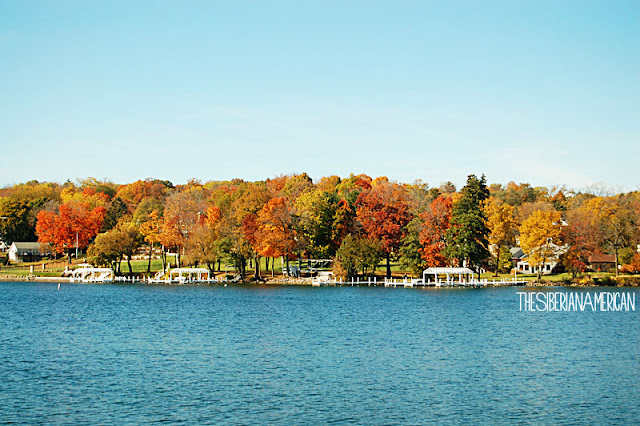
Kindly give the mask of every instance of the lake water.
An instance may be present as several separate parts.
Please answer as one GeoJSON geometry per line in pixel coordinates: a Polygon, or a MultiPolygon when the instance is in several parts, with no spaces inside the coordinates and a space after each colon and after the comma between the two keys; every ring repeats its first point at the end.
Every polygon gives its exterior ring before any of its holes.
{"type": "MultiPolygon", "coordinates": [[[[577,423],[637,424],[640,417],[640,308],[633,312],[520,312],[517,288],[460,289],[328,288],[277,286],[172,286],[63,284],[35,283],[0,283],[0,423],[109,424],[160,422],[172,423],[289,424],[345,423],[349,424],[500,423],[572,424],[577,423]]],[[[640,293],[637,289],[545,289],[535,291],[613,292],[619,291],[640,293]]]]}

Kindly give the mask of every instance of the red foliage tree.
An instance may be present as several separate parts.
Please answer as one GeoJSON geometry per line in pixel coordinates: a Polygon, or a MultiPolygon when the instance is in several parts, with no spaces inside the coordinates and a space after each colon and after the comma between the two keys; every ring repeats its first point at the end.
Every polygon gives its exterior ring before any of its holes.
{"type": "Polygon", "coordinates": [[[51,244],[58,253],[62,253],[65,249],[68,251],[70,260],[72,251],[76,248],[83,249],[87,247],[91,239],[96,236],[102,225],[106,211],[105,207],[99,206],[91,209],[87,203],[69,203],[60,205],[58,209],[58,214],[48,211],[42,211],[37,215],[36,232],[39,242],[47,243],[51,244]]]}
{"type": "Polygon", "coordinates": [[[380,242],[386,261],[386,277],[391,278],[390,260],[391,254],[398,250],[405,233],[405,228],[411,218],[404,188],[394,183],[382,180],[370,189],[362,192],[356,202],[357,216],[362,224],[364,232],[369,236],[380,242]]]}
{"type": "Polygon", "coordinates": [[[423,228],[420,234],[420,244],[422,245],[421,256],[426,262],[428,266],[442,266],[446,264],[446,258],[443,253],[446,243],[446,233],[449,228],[452,211],[452,199],[448,197],[438,196],[431,204],[428,210],[421,214],[421,218],[423,222],[423,228]]]}

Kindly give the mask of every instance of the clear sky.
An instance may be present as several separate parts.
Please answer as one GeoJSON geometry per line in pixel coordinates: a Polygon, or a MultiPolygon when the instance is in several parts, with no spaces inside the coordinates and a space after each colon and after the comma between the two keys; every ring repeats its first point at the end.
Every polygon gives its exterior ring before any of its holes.
{"type": "Polygon", "coordinates": [[[535,186],[565,184],[577,190],[597,181],[626,190],[640,189],[640,2],[607,0],[359,1],[264,1],[21,1],[0,1],[0,186],[35,179],[53,181],[91,177],[124,183],[147,177],[165,178],[179,185],[193,176],[204,181],[232,179],[261,180],[281,174],[305,171],[315,179],[332,174],[366,173],[404,182],[420,179],[434,186],[449,180],[462,185],[469,173],[486,174],[489,182],[528,182],[535,186]]]}

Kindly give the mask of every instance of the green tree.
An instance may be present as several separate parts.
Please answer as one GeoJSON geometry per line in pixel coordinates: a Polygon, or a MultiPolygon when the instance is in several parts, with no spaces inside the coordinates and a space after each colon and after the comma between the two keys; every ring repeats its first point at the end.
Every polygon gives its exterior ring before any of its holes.
{"type": "Polygon", "coordinates": [[[35,233],[35,215],[33,214],[42,204],[42,199],[37,199],[29,201],[22,200],[18,200],[8,197],[0,198],[0,240],[10,244],[15,241],[36,241],[37,237],[35,233]]]}
{"type": "Polygon", "coordinates": [[[310,256],[317,258],[325,258],[332,257],[336,253],[332,249],[332,241],[334,218],[338,205],[337,195],[335,193],[316,191],[307,191],[297,199],[295,204],[299,217],[299,227],[301,236],[306,242],[307,250],[310,256]]]}
{"type": "Polygon", "coordinates": [[[449,243],[444,250],[448,258],[457,259],[460,264],[465,264],[470,268],[474,267],[479,273],[480,263],[489,256],[487,236],[489,232],[486,216],[483,208],[484,202],[489,196],[489,191],[486,185],[486,180],[484,175],[479,179],[474,175],[469,175],[466,184],[461,191],[461,196],[453,205],[450,227],[447,232],[447,239],[449,243]]]}
{"type": "Polygon", "coordinates": [[[126,256],[129,270],[129,277],[133,275],[131,263],[131,259],[137,248],[142,244],[143,240],[142,236],[134,223],[127,221],[120,221],[115,227],[108,231],[97,236],[93,244],[89,250],[90,255],[94,256],[96,263],[102,264],[109,263],[116,263],[116,272],[120,273],[120,262],[123,256],[126,256]]]}
{"type": "Polygon", "coordinates": [[[109,204],[106,211],[104,220],[102,226],[101,232],[107,231],[113,228],[123,216],[125,216],[128,212],[126,203],[120,198],[116,196],[109,204]]]}
{"type": "Polygon", "coordinates": [[[350,234],[344,238],[340,247],[337,251],[333,270],[335,275],[348,279],[357,277],[360,270],[364,276],[369,270],[373,272],[382,258],[382,246],[378,241],[367,237],[355,237],[350,234]]]}
{"type": "Polygon", "coordinates": [[[406,233],[402,241],[402,244],[399,250],[400,258],[400,263],[402,268],[410,270],[414,274],[419,276],[426,267],[426,263],[421,254],[422,245],[419,238],[423,228],[422,219],[416,215],[408,224],[406,228],[406,233]]]}

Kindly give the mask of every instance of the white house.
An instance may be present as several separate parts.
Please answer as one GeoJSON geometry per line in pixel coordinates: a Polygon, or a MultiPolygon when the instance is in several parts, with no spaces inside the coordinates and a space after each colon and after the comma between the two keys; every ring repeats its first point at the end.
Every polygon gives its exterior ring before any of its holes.
{"type": "Polygon", "coordinates": [[[550,274],[559,262],[559,256],[566,252],[567,248],[551,244],[553,246],[555,254],[551,258],[547,259],[543,265],[533,267],[527,262],[528,255],[526,255],[520,247],[513,247],[510,249],[513,267],[520,273],[528,273],[532,274],[537,273],[540,268],[541,270],[541,274],[550,274]]]}
{"type": "Polygon", "coordinates": [[[41,244],[37,242],[13,242],[10,247],[8,253],[9,261],[16,263],[28,261],[33,261],[40,260],[42,256],[41,248],[41,244]]]}

